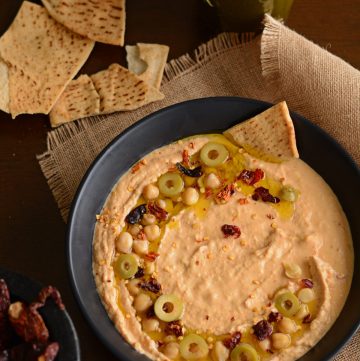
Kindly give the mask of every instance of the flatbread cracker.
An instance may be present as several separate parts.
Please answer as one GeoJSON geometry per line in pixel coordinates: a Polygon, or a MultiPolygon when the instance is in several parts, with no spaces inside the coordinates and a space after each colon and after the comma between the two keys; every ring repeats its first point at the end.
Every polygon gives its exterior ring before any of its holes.
{"type": "Polygon", "coordinates": [[[8,68],[5,62],[0,59],[0,110],[9,113],[9,83],[8,72],[8,68]]]}
{"type": "Polygon", "coordinates": [[[233,127],[224,132],[224,135],[245,149],[248,153],[265,160],[273,162],[277,162],[299,157],[298,151],[296,145],[295,133],[293,123],[288,110],[287,103],[284,101],[277,104],[252,118],[233,127]]]}
{"type": "Polygon", "coordinates": [[[169,47],[165,45],[138,43],[133,46],[126,46],[128,69],[139,76],[139,78],[143,80],[147,83],[158,89],[160,88],[161,83],[169,51],[169,47]]]}
{"type": "Polygon", "coordinates": [[[24,1],[15,19],[9,29],[0,39],[0,56],[7,63],[9,70],[9,91],[10,99],[9,108],[13,117],[23,113],[43,113],[48,114],[65,87],[76,74],[87,59],[93,48],[94,42],[70,31],[50,17],[45,8],[30,2],[24,1]]]}
{"type": "Polygon", "coordinates": [[[122,111],[133,110],[151,102],[163,99],[164,95],[155,88],[147,84],[136,75],[118,64],[111,64],[109,68],[92,75],[91,78],[100,97],[100,113],[103,114],[111,113],[117,111],[122,111]]]}
{"type": "Polygon", "coordinates": [[[92,40],[114,45],[124,45],[125,23],[125,0],[90,0],[86,1],[82,0],[42,0],[43,4],[54,19],[71,30],[92,40]]]}
{"type": "Polygon", "coordinates": [[[76,80],[72,80],[67,87],[54,106],[50,113],[50,122],[52,127],[56,127],[62,124],[78,119],[97,114],[100,112],[100,97],[95,88],[91,78],[87,75],[81,75],[76,80]]]}

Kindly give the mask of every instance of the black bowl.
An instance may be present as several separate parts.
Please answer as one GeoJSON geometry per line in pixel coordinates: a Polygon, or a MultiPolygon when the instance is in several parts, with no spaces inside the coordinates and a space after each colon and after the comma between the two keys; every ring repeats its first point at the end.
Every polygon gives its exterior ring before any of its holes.
{"type": "MultiPolygon", "coordinates": [[[[49,300],[44,307],[39,310],[49,331],[51,341],[57,341],[60,345],[60,349],[56,361],[80,361],[80,351],[78,337],[71,319],[66,311],[59,310],[59,309],[52,300],[49,300]]],[[[43,285],[20,274],[0,268],[0,278],[4,279],[10,291],[10,297],[12,302],[18,301],[22,301],[28,304],[35,300],[43,285]]]]}
{"type": "MultiPolygon", "coordinates": [[[[194,100],[174,105],[154,113],[140,121],[115,138],[96,159],[82,180],[73,203],[68,226],[68,254],[69,268],[74,292],[84,314],[99,337],[120,360],[127,361],[146,361],[146,357],[138,353],[127,344],[117,331],[108,317],[97,293],[92,273],[92,241],[95,223],[95,215],[99,213],[109,193],[121,175],[146,154],[155,149],[190,135],[205,133],[220,132],[267,109],[271,104],[249,99],[230,97],[218,97],[194,100]]],[[[359,288],[360,270],[358,259],[360,243],[360,213],[355,199],[359,200],[359,187],[360,173],[358,168],[341,146],[321,129],[299,115],[292,113],[297,137],[297,143],[301,158],[320,174],[326,180],[338,197],[348,218],[352,232],[356,257],[353,284],[344,308],[335,324],[322,340],[300,360],[305,361],[319,361],[330,360],[357,330],[360,320],[360,292],[359,288]]]]}

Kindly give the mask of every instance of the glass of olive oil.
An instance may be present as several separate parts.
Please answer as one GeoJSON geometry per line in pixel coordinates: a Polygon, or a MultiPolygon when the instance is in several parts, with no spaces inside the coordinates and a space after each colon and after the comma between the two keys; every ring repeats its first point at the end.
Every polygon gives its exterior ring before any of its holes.
{"type": "Polygon", "coordinates": [[[216,8],[222,30],[225,31],[235,31],[239,32],[250,31],[256,31],[261,29],[261,21],[265,13],[271,14],[275,18],[285,21],[289,14],[293,1],[294,0],[204,0],[210,5],[216,8]]]}

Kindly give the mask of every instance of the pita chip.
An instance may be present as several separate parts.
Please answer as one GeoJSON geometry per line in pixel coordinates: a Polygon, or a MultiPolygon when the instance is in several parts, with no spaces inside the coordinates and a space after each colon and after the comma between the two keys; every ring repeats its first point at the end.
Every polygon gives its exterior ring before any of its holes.
{"type": "Polygon", "coordinates": [[[42,0],[42,2],[52,17],[57,21],[65,26],[69,29],[92,40],[114,45],[124,45],[125,23],[125,0],[42,0]]]}
{"type": "Polygon", "coordinates": [[[24,1],[15,19],[8,30],[0,39],[0,56],[6,63],[8,67],[9,85],[9,108],[13,117],[23,113],[43,113],[48,114],[65,87],[76,74],[85,62],[93,49],[94,42],[70,31],[50,17],[45,8],[30,2],[24,1]]]}
{"type": "Polygon", "coordinates": [[[286,102],[283,101],[250,119],[243,122],[225,131],[224,135],[245,149],[249,153],[259,158],[273,162],[279,162],[299,157],[298,151],[296,145],[295,133],[293,124],[286,102]]]}
{"type": "Polygon", "coordinates": [[[5,62],[3,62],[0,58],[0,110],[9,113],[9,83],[8,72],[8,68],[5,62]]]}
{"type": "Polygon", "coordinates": [[[160,88],[161,83],[169,51],[169,47],[165,45],[153,44],[138,43],[133,46],[126,46],[128,69],[139,76],[139,78],[143,80],[147,83],[158,89],[160,88]]]}
{"type": "Polygon", "coordinates": [[[100,97],[95,88],[91,78],[87,75],[81,75],[75,80],[71,81],[54,106],[50,113],[50,122],[52,127],[56,127],[62,124],[70,122],[74,120],[97,114],[100,112],[100,97]]]}
{"type": "Polygon", "coordinates": [[[133,110],[152,102],[163,99],[164,95],[160,91],[146,83],[133,73],[118,64],[111,64],[108,69],[99,72],[90,76],[96,89],[100,96],[100,113],[103,114],[111,113],[117,111],[122,111],[133,110]]]}

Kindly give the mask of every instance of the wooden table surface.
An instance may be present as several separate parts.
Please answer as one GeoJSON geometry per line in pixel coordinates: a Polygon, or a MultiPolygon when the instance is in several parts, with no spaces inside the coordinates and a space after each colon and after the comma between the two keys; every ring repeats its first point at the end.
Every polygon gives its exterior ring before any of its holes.
{"type": "MultiPolygon", "coordinates": [[[[50,129],[47,116],[20,116],[13,121],[8,114],[0,112],[0,266],[25,274],[45,284],[53,284],[59,288],[69,312],[75,324],[81,343],[82,359],[86,361],[104,360],[111,361],[116,358],[102,345],[84,319],[73,296],[69,282],[65,252],[65,237],[66,227],[61,218],[35,157],[46,149],[46,134],[50,129]]],[[[132,0],[127,2],[127,20],[126,43],[145,42],[156,42],[170,45],[170,58],[174,58],[193,49],[216,34],[218,29],[212,10],[203,4],[202,0],[185,0],[173,2],[161,0],[132,0]]],[[[360,0],[295,0],[287,25],[356,67],[360,69],[360,0]]],[[[119,62],[125,65],[124,49],[97,44],[93,53],[82,70],[90,73],[104,68],[113,62],[119,62]]]]}

